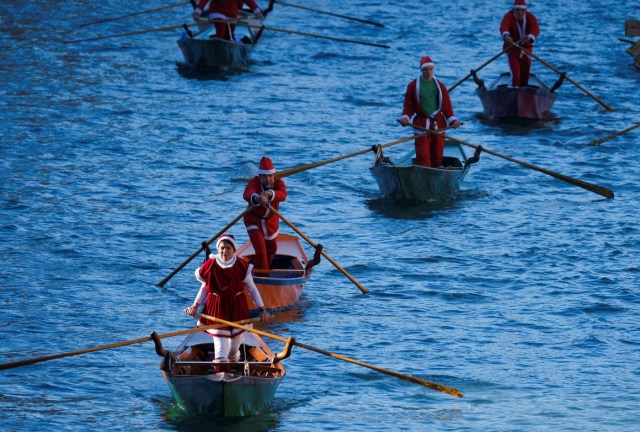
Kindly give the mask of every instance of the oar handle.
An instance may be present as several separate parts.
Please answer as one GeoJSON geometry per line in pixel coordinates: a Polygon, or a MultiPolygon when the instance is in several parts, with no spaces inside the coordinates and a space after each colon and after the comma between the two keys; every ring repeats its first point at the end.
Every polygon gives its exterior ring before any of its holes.
{"type": "Polygon", "coordinates": [[[339,354],[301,343],[292,338],[286,338],[273,334],[227,321],[222,319],[213,317],[208,315],[200,315],[206,319],[233,327],[286,343],[290,343],[301,348],[364,367],[392,376],[430,388],[459,398],[463,397],[462,392],[454,388],[438,384],[409,375],[403,374],[376,366],[368,364],[358,360],[339,354]]]}
{"type": "MultiPolygon", "coordinates": [[[[157,284],[157,286],[162,287],[176,274],[201,253],[205,249],[203,244],[198,250],[191,254],[191,256],[170,273],[170,274],[157,284]]],[[[210,239],[205,243],[208,245],[215,241],[219,236],[223,234],[230,228],[248,212],[253,208],[253,205],[249,205],[246,209],[222,229],[210,239]]]]}
{"type": "MultiPolygon", "coordinates": [[[[582,188],[608,198],[614,198],[614,192],[604,187],[580,180],[543,168],[533,165],[499,153],[490,150],[482,147],[482,151],[487,153],[510,161],[551,176],[582,188]]],[[[432,133],[444,137],[449,140],[472,148],[477,149],[479,146],[448,136],[439,133],[434,131],[429,131],[432,133]]],[[[413,124],[412,126],[417,129],[427,131],[427,129],[421,126],[413,124]]]]}
{"type": "MultiPolygon", "coordinates": [[[[324,248],[321,252],[324,257],[329,261],[355,285],[360,289],[362,293],[368,293],[368,290],[361,284],[343,268],[324,251],[324,248]]],[[[282,215],[274,208],[270,204],[269,206],[270,210],[286,223],[290,227],[306,241],[313,247],[315,248],[317,244],[310,239],[296,227],[286,218],[282,215]]]]}

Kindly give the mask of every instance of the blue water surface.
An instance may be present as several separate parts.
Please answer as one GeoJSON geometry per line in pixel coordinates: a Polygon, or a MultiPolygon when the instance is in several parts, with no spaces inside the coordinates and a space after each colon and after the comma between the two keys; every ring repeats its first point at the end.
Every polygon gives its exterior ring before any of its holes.
{"type": "MultiPolygon", "coordinates": [[[[607,199],[568,182],[486,153],[471,170],[456,202],[434,205],[400,205],[383,199],[368,171],[374,156],[369,153],[287,177],[289,196],[281,212],[370,292],[364,295],[325,259],[315,270],[300,303],[263,327],[270,332],[388,369],[462,390],[462,399],[296,347],[286,363],[287,375],[268,410],[243,420],[187,416],[175,403],[158,369],[159,359],[149,342],[0,371],[0,426],[5,430],[189,430],[251,431],[392,430],[518,431],[525,430],[612,431],[637,429],[640,422],[640,266],[638,129],[593,147],[586,144],[639,122],[640,74],[625,51],[624,20],[640,18],[637,2],[605,0],[559,2],[528,2],[543,28],[534,52],[613,108],[612,112],[567,80],[558,92],[553,121],[536,124],[496,124],[485,119],[471,79],[451,91],[455,112],[464,125],[449,135],[539,167],[614,190],[615,199],[607,199]]],[[[159,0],[143,3],[120,0],[0,2],[0,253],[0,364],[91,347],[192,327],[194,321],[182,313],[199,289],[192,272],[203,259],[199,256],[161,288],[158,283],[245,208],[240,194],[262,155],[269,155],[280,170],[351,153],[411,135],[397,124],[407,83],[417,75],[420,56],[431,55],[441,80],[450,87],[503,49],[497,28],[511,1],[414,2],[298,0],[297,4],[385,23],[382,28],[277,4],[266,23],[272,27],[391,45],[390,50],[266,30],[247,72],[208,76],[183,75],[178,69],[180,29],[79,43],[65,41],[177,25],[190,20],[189,5],[79,28],[78,24],[166,5],[159,0]]],[[[478,72],[487,81],[508,69],[503,56],[478,72]]],[[[536,61],[532,70],[551,86],[558,74],[536,61]]],[[[411,142],[386,150],[392,159],[411,149],[411,142]]],[[[241,242],[247,239],[243,226],[230,229],[241,242]]],[[[164,340],[168,349],[178,346],[179,339],[164,340]]]]}

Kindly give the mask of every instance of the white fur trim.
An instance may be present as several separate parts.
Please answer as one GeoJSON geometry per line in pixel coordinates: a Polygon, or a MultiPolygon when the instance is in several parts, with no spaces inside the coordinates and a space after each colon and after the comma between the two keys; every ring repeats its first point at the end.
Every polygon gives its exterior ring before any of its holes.
{"type": "Polygon", "coordinates": [[[271,198],[269,199],[269,203],[271,203],[275,197],[275,191],[272,189],[268,189],[264,191],[267,192],[271,192],[271,198]]]}
{"type": "Polygon", "coordinates": [[[411,120],[409,116],[407,115],[403,115],[399,118],[401,119],[404,118],[408,120],[409,121],[411,120]]]}
{"type": "Polygon", "coordinates": [[[258,173],[264,175],[274,174],[276,173],[276,169],[275,168],[270,170],[265,170],[259,169],[258,173]]]}
{"type": "Polygon", "coordinates": [[[432,62],[429,62],[425,63],[420,66],[420,70],[422,70],[427,67],[431,66],[435,67],[435,64],[432,62]]]}
{"type": "Polygon", "coordinates": [[[237,259],[235,255],[233,255],[231,259],[227,261],[222,261],[221,257],[218,255],[216,255],[216,261],[219,266],[223,268],[228,268],[234,265],[237,259]]]}
{"type": "Polygon", "coordinates": [[[266,224],[266,219],[262,219],[261,222],[263,235],[264,235],[265,240],[273,240],[277,238],[279,231],[279,229],[275,231],[272,235],[268,235],[268,232],[266,224]]]}
{"type": "Polygon", "coordinates": [[[249,225],[251,226],[246,226],[246,230],[249,230],[258,229],[260,228],[256,225],[249,225]]]}
{"type": "Polygon", "coordinates": [[[536,39],[534,35],[530,34],[528,35],[527,35],[531,40],[532,38],[532,42],[535,42],[536,39]]]}
{"type": "Polygon", "coordinates": [[[229,242],[232,243],[233,246],[236,251],[237,249],[237,245],[234,239],[228,236],[222,236],[218,238],[216,242],[216,249],[218,249],[220,242],[224,240],[229,242]]]}
{"type": "Polygon", "coordinates": [[[527,8],[526,6],[520,5],[514,5],[513,9],[514,8],[515,9],[519,9],[526,10],[527,8]]]}
{"type": "Polygon", "coordinates": [[[447,124],[451,124],[452,122],[457,120],[458,119],[454,116],[452,116],[447,119],[447,124]]]}
{"type": "Polygon", "coordinates": [[[220,13],[211,13],[209,16],[210,19],[220,19],[225,20],[229,18],[225,15],[220,13]]]}
{"type": "Polygon", "coordinates": [[[198,7],[195,10],[194,8],[194,13],[199,14],[197,15],[201,15],[203,11],[203,10],[198,7]]]}

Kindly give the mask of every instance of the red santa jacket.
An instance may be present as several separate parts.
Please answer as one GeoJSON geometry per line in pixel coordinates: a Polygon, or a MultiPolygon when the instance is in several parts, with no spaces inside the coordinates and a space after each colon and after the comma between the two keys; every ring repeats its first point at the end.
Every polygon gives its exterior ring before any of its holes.
{"type": "MultiPolygon", "coordinates": [[[[222,265],[214,258],[210,258],[198,269],[198,276],[206,282],[207,298],[203,311],[204,314],[230,321],[238,321],[250,318],[250,314],[246,297],[244,293],[244,281],[249,271],[249,264],[244,260],[233,257],[233,262],[228,265],[222,265]]],[[[236,328],[226,327],[215,330],[215,334],[222,337],[235,335],[239,333],[236,328]]],[[[200,325],[213,325],[217,323],[200,317],[200,325]]]]}
{"type": "MultiPolygon", "coordinates": [[[[277,237],[279,229],[279,217],[266,206],[262,205],[257,205],[244,216],[244,222],[247,230],[254,229],[261,229],[266,239],[271,240],[277,237]]],[[[256,176],[248,182],[242,197],[250,204],[255,204],[256,200],[256,196],[265,191],[260,181],[259,176],[256,176]]],[[[279,203],[286,200],[287,193],[284,181],[276,177],[272,191],[273,196],[269,204],[277,211],[279,208],[279,203]]]]}
{"type": "MultiPolygon", "coordinates": [[[[532,13],[527,11],[522,22],[518,22],[515,17],[513,10],[511,10],[505,14],[505,15],[500,26],[500,31],[502,35],[509,34],[514,41],[514,42],[518,42],[523,36],[527,36],[531,38],[533,42],[522,45],[531,53],[533,44],[539,35],[540,31],[537,19],[532,13]]],[[[503,49],[508,47],[508,43],[504,42],[503,49]]]]}
{"type": "Polygon", "coordinates": [[[403,116],[409,120],[415,115],[414,123],[429,129],[440,128],[445,127],[456,119],[452,106],[448,91],[442,82],[434,77],[435,84],[438,91],[438,108],[430,116],[425,113],[422,108],[419,101],[420,83],[420,78],[413,80],[408,84],[404,101],[403,116]],[[435,125],[432,123],[435,119],[435,125]]]}

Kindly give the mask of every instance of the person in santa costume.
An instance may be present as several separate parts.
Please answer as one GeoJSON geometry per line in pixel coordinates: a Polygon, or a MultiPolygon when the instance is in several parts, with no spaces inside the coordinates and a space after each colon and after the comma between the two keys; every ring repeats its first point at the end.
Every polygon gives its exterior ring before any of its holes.
{"type": "Polygon", "coordinates": [[[254,206],[243,218],[251,242],[255,252],[255,257],[253,263],[256,269],[269,269],[277,250],[277,238],[279,230],[279,217],[269,209],[270,205],[277,211],[281,202],[286,200],[287,194],[285,183],[277,177],[275,168],[271,160],[264,155],[260,161],[258,175],[251,179],[248,183],[243,194],[243,199],[254,206]]]}
{"type": "Polygon", "coordinates": [[[539,35],[540,31],[536,16],[527,10],[526,0],[515,0],[513,9],[506,13],[503,18],[500,27],[500,31],[504,42],[503,49],[510,47],[515,42],[524,49],[522,51],[517,47],[513,47],[507,51],[508,60],[512,77],[512,87],[524,87],[528,85],[529,78],[531,67],[531,57],[522,52],[533,53],[533,45],[539,35]]]}
{"type": "MultiPolygon", "coordinates": [[[[237,18],[239,10],[245,5],[250,9],[257,18],[263,18],[263,12],[254,0],[200,0],[193,13],[193,20],[198,22],[203,14],[209,19],[222,20],[232,20],[237,18]],[[209,3],[209,8],[205,10],[207,3],[209,3]]],[[[215,37],[233,41],[233,35],[235,28],[235,24],[230,23],[214,22],[216,32],[215,37]]]]}
{"type": "MultiPolygon", "coordinates": [[[[251,275],[252,265],[234,255],[237,248],[233,235],[223,234],[217,239],[216,246],[219,255],[211,255],[195,272],[195,277],[202,285],[192,305],[184,309],[185,314],[195,317],[200,305],[204,303],[203,314],[229,321],[240,321],[250,318],[248,303],[244,291],[248,291],[255,304],[259,307],[261,321],[270,321],[271,316],[266,309],[251,275]]],[[[230,361],[239,361],[240,355],[239,350],[244,330],[233,327],[223,327],[206,331],[212,336],[215,347],[215,360],[223,362],[230,361]]],[[[215,325],[216,322],[200,317],[197,326],[215,325]]],[[[228,371],[226,365],[216,365],[216,372],[228,371]]]]}
{"type": "MultiPolygon", "coordinates": [[[[408,84],[404,100],[403,115],[397,120],[403,127],[409,125],[411,121],[415,124],[431,130],[436,130],[448,126],[456,129],[461,123],[456,119],[448,92],[444,84],[434,76],[435,65],[429,56],[421,57],[420,65],[421,75],[408,84]]],[[[432,134],[424,135],[422,130],[414,129],[415,134],[423,134],[415,138],[416,165],[438,168],[442,165],[444,150],[445,138],[432,134]]]]}

